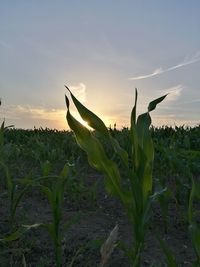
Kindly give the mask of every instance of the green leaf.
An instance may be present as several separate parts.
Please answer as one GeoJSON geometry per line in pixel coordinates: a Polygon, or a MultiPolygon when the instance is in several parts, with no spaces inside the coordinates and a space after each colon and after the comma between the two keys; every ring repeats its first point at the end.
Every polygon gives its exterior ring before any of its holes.
{"type": "MultiPolygon", "coordinates": [[[[109,136],[109,133],[107,128],[104,123],[98,116],[88,109],[82,104],[78,101],[76,97],[75,97],[67,86],[65,86],[70,93],[70,94],[75,105],[79,113],[83,120],[87,122],[89,126],[103,134],[105,136],[109,136]]],[[[68,99],[66,103],[70,101],[68,99]]],[[[69,102],[68,105],[69,107],[69,102]]]]}
{"type": "Polygon", "coordinates": [[[67,222],[68,223],[64,223],[64,227],[62,228],[64,228],[64,232],[67,232],[71,226],[79,222],[81,217],[81,212],[79,212],[73,216],[72,215],[72,219],[71,217],[67,222]]]}
{"type": "Polygon", "coordinates": [[[118,142],[117,140],[110,136],[110,140],[115,152],[120,156],[124,163],[127,168],[128,166],[128,153],[122,148],[121,147],[118,142]]]}
{"type": "Polygon", "coordinates": [[[152,111],[156,108],[157,104],[158,104],[163,101],[168,94],[165,95],[154,100],[150,102],[148,108],[148,112],[152,111]]]}
{"type": "Polygon", "coordinates": [[[138,142],[146,157],[149,162],[152,162],[154,157],[154,152],[153,143],[149,129],[151,122],[151,118],[149,114],[150,113],[144,113],[138,117],[137,124],[137,132],[139,139],[138,137],[139,142],[138,142]]]}
{"type": "Polygon", "coordinates": [[[47,160],[45,162],[41,163],[42,173],[43,171],[43,176],[48,176],[49,175],[52,168],[52,167],[51,163],[47,160]]]}
{"type": "Polygon", "coordinates": [[[42,191],[46,196],[53,210],[54,207],[54,203],[53,194],[51,190],[46,186],[40,185],[42,186],[40,186],[42,191]]]}
{"type": "Polygon", "coordinates": [[[49,234],[54,242],[55,244],[57,241],[57,239],[55,231],[55,227],[53,223],[48,223],[50,224],[41,224],[40,226],[45,229],[46,229],[49,234]]]}
{"type": "Polygon", "coordinates": [[[190,223],[189,230],[191,237],[194,248],[198,259],[200,262],[200,230],[197,226],[196,223],[192,223],[191,225],[190,223]]]}
{"type": "Polygon", "coordinates": [[[197,197],[195,198],[200,199],[200,181],[196,180],[194,182],[194,197],[197,197]]]}
{"type": "MultiPolygon", "coordinates": [[[[121,158],[125,164],[127,167],[128,165],[128,155],[126,151],[120,147],[120,146],[117,140],[114,139],[110,134],[107,128],[104,123],[98,116],[88,109],[75,98],[77,97],[75,97],[67,86],[65,86],[68,90],[69,91],[73,101],[79,113],[83,120],[87,122],[90,127],[97,131],[105,137],[110,139],[108,140],[110,140],[114,150],[121,158]]],[[[67,108],[68,108],[69,111],[69,99],[65,96],[67,108]]]]}
{"type": "Polygon", "coordinates": [[[137,156],[138,152],[138,138],[136,126],[136,116],[137,100],[137,89],[135,89],[135,103],[131,113],[131,129],[130,133],[132,145],[132,152],[134,167],[137,168],[138,164],[137,156]]]}
{"type": "Polygon", "coordinates": [[[149,114],[148,112],[143,114],[138,117],[136,126],[137,136],[138,141],[137,154],[136,153],[138,168],[137,167],[138,176],[140,177],[143,189],[143,202],[144,206],[152,190],[152,171],[153,167],[154,151],[153,142],[150,133],[149,128],[151,123],[151,119],[149,114]]]}
{"type": "Polygon", "coordinates": [[[6,177],[7,187],[9,195],[9,198],[11,198],[12,192],[14,187],[14,183],[11,176],[9,169],[3,162],[0,162],[0,164],[2,167],[5,173],[6,177]]]}
{"type": "Polygon", "coordinates": [[[167,266],[170,267],[178,267],[178,265],[170,249],[164,240],[158,236],[157,237],[157,238],[164,253],[166,257],[167,262],[167,266]]]}
{"type": "Polygon", "coordinates": [[[193,207],[193,202],[195,198],[200,199],[200,182],[198,180],[194,180],[192,176],[190,179],[191,179],[192,186],[190,192],[189,202],[188,209],[188,219],[190,224],[192,224],[194,220],[193,207]]]}
{"type": "Polygon", "coordinates": [[[67,178],[69,171],[69,165],[67,164],[65,164],[63,168],[63,170],[62,170],[60,175],[62,176],[60,177],[67,178]]]}
{"type": "Polygon", "coordinates": [[[5,127],[5,121],[3,121],[1,125],[1,129],[2,131],[5,127]]]}
{"type": "Polygon", "coordinates": [[[22,231],[24,232],[18,230],[9,235],[4,237],[5,238],[0,239],[0,242],[7,242],[14,241],[20,238],[26,231],[22,231]]]}
{"type": "Polygon", "coordinates": [[[133,126],[134,125],[136,124],[136,114],[137,102],[138,92],[137,94],[137,89],[135,89],[135,103],[131,113],[131,129],[133,126]]]}
{"type": "Polygon", "coordinates": [[[82,149],[87,153],[88,159],[89,164],[93,167],[99,171],[102,171],[105,175],[106,179],[108,179],[107,183],[109,186],[109,192],[111,192],[114,194],[121,194],[120,191],[119,186],[121,178],[116,163],[108,159],[103,147],[96,137],[85,127],[72,116],[69,110],[69,106],[68,104],[67,119],[70,128],[74,131],[76,138],[77,142],[82,149]]]}
{"type": "Polygon", "coordinates": [[[8,242],[17,240],[28,231],[32,229],[37,228],[41,226],[41,224],[35,224],[31,225],[22,225],[18,230],[7,236],[1,239],[0,238],[0,242],[8,242]]]}
{"type": "Polygon", "coordinates": [[[22,198],[29,189],[30,187],[30,185],[28,185],[20,191],[16,197],[13,203],[12,204],[12,210],[10,216],[11,214],[11,221],[15,220],[14,219],[17,207],[22,198]]]}
{"type": "Polygon", "coordinates": [[[0,128],[0,146],[3,145],[4,141],[4,121],[3,121],[0,128]]]}

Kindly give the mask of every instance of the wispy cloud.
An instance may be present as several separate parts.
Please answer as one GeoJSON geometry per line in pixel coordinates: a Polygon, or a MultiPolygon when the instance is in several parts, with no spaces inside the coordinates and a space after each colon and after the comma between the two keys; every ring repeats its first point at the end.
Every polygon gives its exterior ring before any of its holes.
{"type": "Polygon", "coordinates": [[[80,83],[77,85],[72,85],[72,86],[70,85],[69,87],[72,92],[79,100],[80,101],[84,103],[85,101],[86,103],[86,85],[84,83],[80,83]]]}
{"type": "MultiPolygon", "coordinates": [[[[66,109],[62,109],[56,108],[54,109],[50,108],[46,108],[42,106],[24,105],[11,105],[7,106],[4,106],[2,112],[3,110],[3,115],[8,123],[13,124],[18,128],[20,127],[24,127],[33,128],[34,126],[39,127],[47,127],[51,128],[64,129],[67,127],[66,118],[66,109]]],[[[77,98],[82,102],[86,102],[86,87],[84,83],[80,83],[76,85],[69,86],[72,91],[77,98]]]]}
{"type": "Polygon", "coordinates": [[[52,121],[65,117],[66,110],[60,109],[48,109],[41,107],[35,107],[28,105],[18,105],[16,106],[9,106],[5,107],[4,112],[7,118],[12,119],[21,119],[27,117],[25,118],[34,119],[47,120],[52,121]]]}
{"type": "Polygon", "coordinates": [[[162,68],[159,68],[153,71],[153,72],[149,74],[143,75],[138,76],[129,78],[129,80],[139,80],[148,78],[159,75],[160,74],[164,72],[162,68]]]}
{"type": "Polygon", "coordinates": [[[164,94],[168,94],[167,99],[166,97],[166,101],[173,101],[180,97],[181,94],[184,88],[184,86],[180,84],[180,85],[175,86],[162,90],[160,90],[160,93],[164,95],[164,94]]]}
{"type": "Polygon", "coordinates": [[[196,62],[200,61],[200,51],[191,57],[187,57],[180,63],[174,66],[164,69],[161,67],[153,71],[152,73],[144,75],[141,75],[129,78],[129,80],[139,80],[148,78],[159,75],[163,73],[164,73],[175,70],[182,67],[192,64],[196,62]]]}
{"type": "Polygon", "coordinates": [[[56,128],[59,129],[64,129],[67,127],[66,118],[66,110],[64,109],[50,109],[38,106],[22,105],[8,105],[10,106],[5,106],[3,110],[3,116],[1,119],[5,118],[7,126],[8,125],[10,124],[15,125],[16,128],[26,128],[41,127],[46,128],[46,127],[54,129],[56,128]]]}

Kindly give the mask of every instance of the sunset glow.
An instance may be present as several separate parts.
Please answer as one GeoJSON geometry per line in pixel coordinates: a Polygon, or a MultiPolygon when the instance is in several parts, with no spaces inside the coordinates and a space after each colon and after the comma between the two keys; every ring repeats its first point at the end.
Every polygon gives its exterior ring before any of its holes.
{"type": "MultiPolygon", "coordinates": [[[[62,129],[68,129],[64,96],[68,93],[64,85],[67,85],[78,99],[101,118],[108,127],[116,123],[118,129],[129,126],[130,116],[134,101],[134,91],[137,87],[139,93],[138,108],[138,113],[145,112],[149,101],[165,93],[169,93],[168,97],[152,115],[154,125],[197,125],[200,120],[200,92],[199,88],[200,80],[199,72],[200,66],[200,42],[199,31],[200,19],[199,15],[200,1],[185,1],[180,5],[180,1],[152,2],[147,1],[141,2],[133,1],[113,3],[105,1],[85,3],[81,1],[77,3],[66,1],[62,2],[48,1],[48,3],[23,0],[14,4],[7,2],[1,3],[0,14],[0,96],[2,103],[0,110],[0,120],[5,119],[7,124],[14,124],[16,128],[24,128],[43,127],[62,129]]],[[[80,122],[87,126],[86,122],[80,122]]]]}

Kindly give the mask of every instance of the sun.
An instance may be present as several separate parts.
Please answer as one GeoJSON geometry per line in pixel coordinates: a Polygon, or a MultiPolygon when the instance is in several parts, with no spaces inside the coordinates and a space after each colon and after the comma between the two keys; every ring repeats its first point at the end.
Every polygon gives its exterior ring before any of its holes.
{"type": "Polygon", "coordinates": [[[78,119],[78,120],[81,124],[87,128],[90,127],[86,121],[85,121],[81,118],[78,119]]]}

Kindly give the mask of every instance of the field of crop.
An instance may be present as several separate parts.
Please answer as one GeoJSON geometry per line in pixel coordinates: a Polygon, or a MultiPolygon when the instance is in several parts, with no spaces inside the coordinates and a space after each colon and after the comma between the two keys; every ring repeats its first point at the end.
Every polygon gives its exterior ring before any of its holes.
{"type": "Polygon", "coordinates": [[[61,132],[48,129],[21,130],[7,127],[3,122],[0,131],[0,266],[61,267],[92,267],[101,266],[114,267],[167,266],[171,267],[182,266],[200,266],[200,210],[199,206],[200,192],[200,125],[191,128],[187,127],[167,127],[154,128],[150,126],[150,113],[166,96],[151,102],[148,108],[148,112],[136,118],[137,92],[136,99],[131,116],[131,129],[124,128],[120,131],[114,128],[107,129],[101,120],[93,113],[80,104],[76,98],[71,94],[72,100],[80,114],[95,131],[90,131],[73,118],[69,110],[69,101],[66,96],[67,112],[67,120],[72,131],[61,132]]]}

